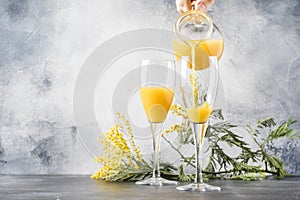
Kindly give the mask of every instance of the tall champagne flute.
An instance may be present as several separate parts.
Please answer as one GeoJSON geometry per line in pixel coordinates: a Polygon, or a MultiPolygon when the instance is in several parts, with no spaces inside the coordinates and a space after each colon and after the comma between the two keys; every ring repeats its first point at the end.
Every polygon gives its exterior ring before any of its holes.
{"type": "Polygon", "coordinates": [[[139,181],[135,184],[144,185],[153,185],[157,186],[170,185],[176,185],[177,182],[168,180],[161,178],[160,173],[160,167],[159,163],[160,157],[160,151],[161,133],[164,122],[166,118],[174,96],[175,78],[176,73],[174,61],[162,60],[142,60],[140,66],[140,94],[143,106],[148,120],[150,124],[152,134],[153,146],[153,173],[152,177],[145,180],[139,181]]]}
{"type": "Polygon", "coordinates": [[[212,186],[203,182],[202,175],[202,162],[201,151],[208,122],[215,100],[217,94],[218,86],[218,61],[217,56],[206,56],[204,54],[202,60],[206,60],[203,64],[208,65],[205,69],[201,68],[195,71],[195,67],[190,68],[191,63],[189,57],[182,57],[181,60],[181,91],[183,103],[189,120],[192,128],[194,140],[195,153],[196,163],[196,168],[195,179],[193,183],[187,185],[179,186],[175,189],[186,191],[195,191],[199,192],[204,191],[219,191],[222,189],[216,186],[212,186]]]}

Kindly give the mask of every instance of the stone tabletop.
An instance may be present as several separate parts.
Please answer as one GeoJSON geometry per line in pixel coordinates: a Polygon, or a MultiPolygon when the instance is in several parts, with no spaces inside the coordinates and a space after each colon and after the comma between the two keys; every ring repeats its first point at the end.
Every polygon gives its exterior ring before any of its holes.
{"type": "Polygon", "coordinates": [[[223,187],[221,192],[212,192],[198,193],[192,192],[176,191],[174,186],[163,187],[143,186],[139,186],[132,183],[109,183],[101,181],[92,180],[87,176],[53,175],[31,175],[23,176],[18,175],[16,176],[0,176],[0,200],[53,200],[76,199],[84,200],[119,199],[154,199],[158,200],[162,199],[180,199],[225,200],[246,199],[257,200],[261,199],[280,200],[287,200],[300,199],[300,177],[289,177],[282,180],[277,180],[271,179],[260,181],[252,181],[222,180],[216,180],[210,181],[211,184],[223,187]]]}

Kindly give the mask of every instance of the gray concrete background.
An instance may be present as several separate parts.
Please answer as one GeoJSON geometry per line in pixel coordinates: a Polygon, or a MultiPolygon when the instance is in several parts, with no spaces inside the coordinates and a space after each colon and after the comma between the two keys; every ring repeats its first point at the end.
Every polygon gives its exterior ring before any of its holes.
{"type": "MultiPolygon", "coordinates": [[[[90,0],[86,1],[74,0],[59,1],[53,0],[38,1],[30,0],[0,0],[0,165],[0,173],[26,174],[35,173],[41,174],[48,173],[54,174],[67,173],[93,173],[97,168],[79,141],[72,113],[72,99],[75,80],[82,64],[90,53],[100,44],[115,35],[130,30],[145,27],[156,27],[171,28],[177,16],[174,0],[137,0],[108,1],[90,0]]],[[[221,61],[221,73],[226,95],[226,118],[240,125],[244,125],[249,122],[254,123],[256,118],[272,116],[281,121],[291,116],[300,120],[300,14],[300,0],[294,0],[240,0],[217,0],[209,13],[223,32],[225,41],[225,52],[221,61]]],[[[274,143],[273,152],[284,159],[288,171],[294,174],[300,174],[300,143],[283,140],[274,143]]],[[[294,128],[300,128],[299,124],[294,128]]]]}

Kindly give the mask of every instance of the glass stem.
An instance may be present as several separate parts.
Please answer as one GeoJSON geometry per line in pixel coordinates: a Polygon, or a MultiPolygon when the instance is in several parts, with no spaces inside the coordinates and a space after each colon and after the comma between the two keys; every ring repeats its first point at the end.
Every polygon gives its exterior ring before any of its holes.
{"type": "Polygon", "coordinates": [[[195,154],[196,160],[196,166],[195,183],[203,183],[202,174],[202,158],[201,151],[202,141],[204,137],[205,133],[205,124],[203,123],[199,124],[195,123],[192,123],[192,129],[194,137],[195,154]]]}
{"type": "Polygon", "coordinates": [[[153,141],[153,174],[153,178],[159,178],[160,176],[160,167],[159,163],[160,159],[160,151],[161,135],[161,131],[162,123],[154,123],[150,122],[151,129],[153,141]]]}

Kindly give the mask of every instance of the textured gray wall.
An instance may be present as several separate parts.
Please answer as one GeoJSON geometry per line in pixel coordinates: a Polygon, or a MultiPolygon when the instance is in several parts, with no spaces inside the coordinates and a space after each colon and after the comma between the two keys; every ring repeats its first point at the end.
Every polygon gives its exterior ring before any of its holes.
{"type": "MultiPolygon", "coordinates": [[[[93,173],[97,167],[83,148],[77,136],[72,113],[72,96],[77,73],[90,52],[100,44],[114,35],[130,30],[143,27],[158,27],[171,28],[177,16],[173,0],[122,0],[116,1],[86,0],[47,0],[43,1],[25,0],[0,0],[0,153],[0,173],[93,173]]],[[[283,120],[290,116],[300,120],[300,0],[294,0],[217,0],[210,14],[224,33],[225,43],[225,52],[221,62],[221,73],[226,94],[226,117],[236,123],[243,125],[256,119],[271,116],[283,120]]],[[[300,144],[295,142],[279,141],[274,145],[274,151],[287,162],[286,168],[290,173],[300,174],[300,144]]]]}

